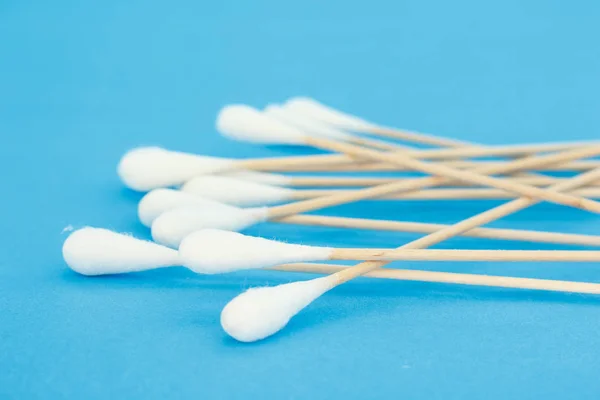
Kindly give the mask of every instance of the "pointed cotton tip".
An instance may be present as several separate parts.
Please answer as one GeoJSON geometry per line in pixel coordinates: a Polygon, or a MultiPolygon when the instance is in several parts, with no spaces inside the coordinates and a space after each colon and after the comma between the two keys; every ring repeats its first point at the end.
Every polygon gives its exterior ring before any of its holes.
{"type": "Polygon", "coordinates": [[[267,116],[263,113],[256,109],[245,105],[230,105],[222,108],[217,117],[216,126],[218,131],[223,135],[232,139],[242,141],[261,144],[275,144],[298,145],[305,145],[307,137],[305,133],[294,127],[283,123],[267,116]]]}
{"type": "Polygon", "coordinates": [[[186,153],[170,151],[157,147],[140,147],[127,152],[122,158],[118,166],[118,174],[125,185],[131,189],[143,192],[158,188],[179,185],[195,176],[223,171],[233,168],[234,164],[232,160],[221,158],[195,155],[186,153]]]}
{"type": "Polygon", "coordinates": [[[319,120],[306,115],[301,114],[290,109],[277,105],[272,104],[267,106],[264,111],[265,115],[269,116],[282,122],[296,127],[308,133],[327,138],[337,140],[348,141],[353,139],[354,137],[350,134],[325,123],[319,120]]]}
{"type": "Polygon", "coordinates": [[[306,97],[295,97],[290,99],[286,102],[284,107],[288,110],[306,117],[310,117],[339,128],[355,131],[363,131],[372,129],[377,126],[367,121],[349,114],[344,113],[320,103],[313,99],[306,97]]]}
{"type": "Polygon", "coordinates": [[[236,206],[247,207],[263,206],[280,203],[289,200],[293,199],[294,190],[280,187],[272,186],[260,183],[219,176],[201,176],[192,179],[184,184],[181,189],[184,192],[193,194],[217,201],[236,206]]]}
{"type": "Polygon", "coordinates": [[[178,253],[174,250],[151,242],[138,239],[124,234],[120,234],[106,229],[87,227],[75,231],[69,235],[63,245],[63,257],[68,266],[74,271],[84,275],[94,275],[117,274],[180,265],[178,253]]]}
{"type": "Polygon", "coordinates": [[[167,211],[154,220],[152,224],[152,236],[155,241],[170,247],[177,248],[183,239],[193,232],[204,229],[220,229],[233,231],[237,231],[267,219],[267,208],[257,208],[243,209],[232,206],[227,206],[228,208],[221,207],[217,208],[203,207],[204,208],[192,207],[179,208],[167,211]]]}
{"type": "Polygon", "coordinates": [[[155,219],[163,213],[172,209],[186,207],[208,208],[212,210],[221,209],[226,213],[230,208],[228,205],[193,194],[171,189],[155,189],[146,194],[140,201],[138,205],[138,215],[140,220],[145,226],[150,227],[155,219]]]}
{"type": "Polygon", "coordinates": [[[183,265],[198,273],[209,274],[216,274],[248,269],[264,268],[281,264],[293,262],[320,261],[327,260],[332,252],[331,248],[309,246],[293,244],[289,244],[262,238],[249,236],[234,232],[211,229],[204,229],[193,233],[183,239],[179,248],[179,252],[183,265]]]}
{"type": "Polygon", "coordinates": [[[286,326],[290,319],[333,286],[329,276],[316,279],[285,284],[272,287],[252,288],[234,298],[226,305],[221,314],[221,324],[226,333],[237,340],[243,342],[253,342],[263,339],[276,333],[286,326]]]}

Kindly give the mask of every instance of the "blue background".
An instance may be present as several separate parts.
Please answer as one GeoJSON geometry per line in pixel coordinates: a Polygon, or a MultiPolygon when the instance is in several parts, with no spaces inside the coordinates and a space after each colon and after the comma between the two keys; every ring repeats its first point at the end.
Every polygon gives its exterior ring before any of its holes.
{"type": "MultiPolygon", "coordinates": [[[[283,332],[261,343],[242,345],[227,337],[218,324],[220,309],[245,287],[286,282],[311,276],[258,272],[206,277],[176,269],[94,279],[81,277],[68,270],[60,255],[66,225],[106,227],[148,238],[150,233],[135,220],[139,195],[122,187],[114,170],[121,155],[131,147],[150,144],[209,155],[248,157],[291,154],[289,149],[256,147],[219,138],[214,128],[215,113],[226,103],[241,102],[260,107],[296,95],[309,95],[329,104],[382,123],[490,144],[598,138],[600,96],[599,1],[384,1],[296,2],[266,1],[52,1],[0,0],[0,169],[2,176],[0,270],[0,398],[311,398],[380,398],[597,399],[600,395],[599,304],[598,297],[433,284],[358,280],[330,292],[297,316],[283,332]]],[[[451,223],[500,203],[499,202],[367,202],[330,209],[322,213],[451,223]]],[[[419,235],[339,230],[267,224],[250,229],[248,233],[307,243],[346,246],[399,246],[419,235]]],[[[600,269],[591,264],[413,263],[402,267],[592,281],[600,281],[600,269]]],[[[597,234],[600,217],[546,203],[492,224],[496,226],[597,234]]],[[[559,248],[542,245],[455,238],[437,248],[559,248]]]]}

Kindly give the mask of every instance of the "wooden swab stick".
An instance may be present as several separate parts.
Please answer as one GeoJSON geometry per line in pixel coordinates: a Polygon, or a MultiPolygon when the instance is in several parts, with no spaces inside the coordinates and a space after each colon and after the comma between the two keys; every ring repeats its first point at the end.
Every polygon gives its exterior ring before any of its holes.
{"type": "MultiPolygon", "coordinates": [[[[300,190],[270,185],[221,176],[199,176],[189,181],[181,187],[181,191],[194,194],[212,200],[242,207],[257,207],[304,199],[308,199],[341,194],[350,194],[356,191],[347,189],[341,190],[300,190]]],[[[511,199],[519,196],[499,190],[494,189],[430,189],[407,193],[393,194],[379,197],[374,200],[462,200],[485,199],[511,199]]],[[[592,189],[587,188],[574,191],[570,195],[583,196],[587,198],[600,197],[600,188],[592,189]]]]}
{"type": "MultiPolygon", "coordinates": [[[[274,334],[284,327],[290,319],[318,297],[335,287],[357,277],[383,267],[389,263],[382,261],[367,261],[325,277],[312,280],[257,289],[253,289],[238,296],[226,305],[221,314],[221,324],[227,333],[238,340],[248,342],[259,340],[274,334]]],[[[416,249],[426,248],[484,224],[488,223],[532,205],[539,201],[525,197],[520,199],[514,200],[504,205],[475,216],[400,247],[399,250],[416,249]]],[[[551,189],[558,190],[569,190],[579,187],[596,180],[600,177],[600,168],[580,175],[567,183],[556,185],[551,189]]]]}
{"type": "MultiPolygon", "coordinates": [[[[401,232],[432,233],[447,227],[449,225],[429,223],[364,219],[358,218],[323,216],[319,215],[307,215],[299,214],[276,220],[280,223],[342,228],[378,230],[401,232]]],[[[600,246],[600,236],[524,230],[491,228],[475,228],[461,234],[462,236],[500,240],[515,240],[529,242],[595,246],[600,246]]]]}
{"type": "Polygon", "coordinates": [[[306,262],[340,260],[403,261],[445,261],[528,262],[600,262],[600,251],[522,250],[449,250],[403,249],[347,248],[324,247],[294,244],[245,235],[235,232],[211,229],[204,229],[192,233],[183,239],[178,248],[182,264],[198,273],[213,274],[268,267],[291,262],[306,262]]]}
{"type": "MultiPolygon", "coordinates": [[[[583,282],[553,280],[484,275],[473,274],[438,272],[415,270],[408,270],[389,268],[383,268],[366,273],[364,277],[375,278],[453,284],[463,285],[510,288],[560,292],[595,294],[600,294],[600,284],[583,282]]],[[[265,269],[278,271],[321,274],[328,275],[342,271],[349,267],[331,264],[307,263],[291,263],[265,269]]]]}
{"type": "MultiPolygon", "coordinates": [[[[154,147],[144,147],[131,150],[122,157],[118,167],[118,172],[121,179],[129,188],[140,191],[147,191],[158,188],[180,185],[196,176],[208,174],[253,171],[319,171],[370,170],[374,171],[383,170],[412,170],[410,168],[379,163],[374,164],[352,163],[350,158],[340,155],[312,156],[237,160],[196,155],[188,153],[176,152],[154,147]],[[339,157],[344,157],[351,162],[344,161],[340,164],[339,157]]],[[[486,167],[488,164],[460,161],[443,162],[449,165],[469,168],[476,167],[486,167]]],[[[493,163],[495,167],[503,163],[493,163]]],[[[555,169],[557,164],[553,164],[555,169]]]]}
{"type": "MultiPolygon", "coordinates": [[[[380,197],[379,199],[392,200],[466,200],[489,199],[508,199],[520,197],[517,195],[509,193],[502,190],[494,189],[430,189],[425,190],[380,197]]],[[[348,190],[296,190],[290,194],[290,198],[295,200],[312,198],[331,195],[339,193],[348,192],[348,190]]],[[[569,192],[571,195],[588,198],[600,198],[600,189],[593,189],[587,188],[569,192]]]]}
{"type": "MultiPolygon", "coordinates": [[[[342,176],[301,176],[274,174],[265,173],[264,183],[266,183],[284,186],[299,187],[352,187],[375,186],[383,184],[408,180],[415,178],[401,177],[360,177],[354,176],[350,177],[342,176]]],[[[515,176],[510,178],[520,183],[536,186],[543,186],[551,184],[563,182],[567,178],[556,178],[544,176],[515,176]]],[[[255,180],[252,176],[242,172],[243,173],[229,173],[225,175],[237,178],[255,180]]],[[[473,186],[469,183],[457,182],[455,183],[447,183],[446,186],[473,186]]],[[[597,182],[592,182],[589,187],[600,186],[600,180],[597,182]]],[[[259,177],[255,181],[264,182],[259,177]]]]}
{"type": "Polygon", "coordinates": [[[511,157],[519,157],[539,153],[552,153],[560,151],[590,146],[596,146],[600,145],[600,141],[594,141],[589,143],[582,142],[576,145],[576,143],[564,144],[551,143],[536,145],[524,145],[500,146],[496,148],[493,146],[482,147],[478,145],[465,148],[455,149],[457,148],[428,150],[416,150],[406,153],[407,156],[424,160],[446,160],[450,159],[498,156],[511,157]]]}
{"type": "MultiPolygon", "coordinates": [[[[394,171],[399,172],[414,171],[410,168],[392,165],[385,163],[370,163],[360,162],[340,164],[320,165],[316,165],[304,164],[294,161],[288,164],[284,163],[275,163],[262,161],[251,168],[258,171],[273,172],[371,172],[394,171]]],[[[544,166],[535,169],[535,171],[542,172],[560,172],[564,171],[577,172],[585,171],[600,167],[600,160],[585,160],[544,166]]],[[[438,163],[455,168],[474,168],[498,166],[504,163],[496,161],[474,161],[452,160],[438,163]]]]}
{"type": "Polygon", "coordinates": [[[478,250],[441,250],[419,249],[398,250],[382,249],[356,249],[338,248],[333,250],[329,260],[370,260],[393,261],[475,261],[498,262],[595,262],[600,261],[600,251],[562,250],[478,250]]]}
{"type": "MultiPolygon", "coordinates": [[[[576,149],[584,147],[600,146],[600,141],[591,141],[587,142],[579,142],[566,144],[562,143],[553,143],[517,146],[497,146],[450,149],[416,150],[399,150],[391,153],[423,160],[444,160],[456,162],[456,159],[467,157],[481,157],[486,156],[503,157],[524,156],[539,153],[545,153],[576,149]]],[[[359,155],[334,154],[330,155],[297,156],[287,157],[277,157],[266,159],[249,160],[244,168],[261,170],[266,169],[275,170],[280,163],[282,168],[294,165],[299,167],[311,163],[330,166],[334,165],[355,164],[357,159],[366,164],[371,158],[359,155]]],[[[477,161],[462,161],[463,165],[476,162],[477,161]]]]}

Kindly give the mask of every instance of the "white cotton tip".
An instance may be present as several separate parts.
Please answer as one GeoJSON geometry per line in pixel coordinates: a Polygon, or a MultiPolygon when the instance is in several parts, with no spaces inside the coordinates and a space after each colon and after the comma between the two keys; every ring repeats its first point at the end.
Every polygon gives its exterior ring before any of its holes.
{"type": "Polygon", "coordinates": [[[157,147],[144,147],[131,150],[123,156],[118,166],[118,173],[125,186],[138,191],[148,191],[156,188],[167,187],[181,184],[194,176],[224,171],[233,168],[234,161],[222,158],[203,156],[180,152],[170,151],[157,147]]]}
{"type": "Polygon", "coordinates": [[[272,287],[252,288],[234,298],[226,305],[221,314],[221,324],[226,333],[237,340],[243,342],[252,342],[263,339],[276,333],[286,326],[290,319],[313,301],[332,287],[330,276],[316,279],[285,284],[272,287]]]}
{"type": "Polygon", "coordinates": [[[301,145],[305,144],[307,136],[304,132],[294,127],[267,116],[257,109],[244,105],[230,105],[225,107],[219,112],[216,123],[217,130],[223,135],[232,139],[253,143],[266,144],[274,144],[301,145]]]}
{"type": "Polygon", "coordinates": [[[209,274],[216,274],[248,269],[264,268],[286,263],[328,260],[332,252],[332,248],[290,244],[258,237],[248,236],[235,232],[212,229],[204,229],[193,233],[183,239],[179,247],[179,252],[183,265],[198,273],[209,274]]]}
{"type": "Polygon", "coordinates": [[[69,267],[73,270],[84,275],[93,275],[116,274],[180,265],[178,251],[147,241],[137,239],[128,235],[118,233],[105,229],[87,227],[75,231],[69,235],[63,246],[63,257],[69,267]]]}
{"type": "Polygon", "coordinates": [[[247,207],[262,206],[280,203],[293,199],[295,190],[281,187],[272,186],[260,183],[219,176],[200,176],[190,180],[183,185],[181,189],[182,191],[232,205],[247,207]]]}
{"type": "Polygon", "coordinates": [[[353,136],[350,134],[318,120],[296,112],[278,105],[268,105],[264,111],[266,115],[285,123],[295,126],[310,134],[332,139],[346,141],[353,139],[353,136]]]}
{"type": "Polygon", "coordinates": [[[303,116],[312,118],[337,127],[354,131],[359,131],[371,129],[377,126],[367,121],[349,114],[344,113],[322,104],[313,99],[306,97],[296,97],[290,99],[286,102],[284,107],[288,110],[303,116]]]}
{"type": "Polygon", "coordinates": [[[231,206],[193,194],[171,189],[155,189],[146,194],[140,201],[138,205],[138,215],[140,220],[145,226],[150,227],[155,219],[163,213],[172,209],[192,206],[202,208],[208,208],[212,210],[220,209],[224,212],[228,212],[231,206]]]}
{"type": "Polygon", "coordinates": [[[220,208],[214,209],[207,207],[187,207],[174,209],[164,213],[154,220],[152,224],[152,237],[157,242],[175,248],[177,248],[183,239],[193,232],[204,229],[218,229],[234,231],[240,230],[257,223],[265,221],[267,217],[267,208],[255,208],[243,209],[229,205],[229,209],[220,208]]]}
{"type": "Polygon", "coordinates": [[[241,171],[231,171],[220,173],[219,172],[218,176],[223,176],[232,178],[237,179],[245,180],[254,182],[277,186],[287,186],[291,184],[293,180],[289,177],[285,175],[279,174],[261,172],[249,171],[239,170],[241,171]]]}

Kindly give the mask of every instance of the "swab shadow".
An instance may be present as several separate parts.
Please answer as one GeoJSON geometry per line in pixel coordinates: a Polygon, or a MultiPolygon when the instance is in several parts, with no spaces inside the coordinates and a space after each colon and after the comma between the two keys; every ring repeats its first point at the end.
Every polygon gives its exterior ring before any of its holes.
{"type": "MultiPolygon", "coordinates": [[[[205,276],[196,274],[182,267],[183,268],[172,268],[122,274],[105,275],[95,276],[85,276],[68,269],[64,269],[61,275],[61,279],[64,283],[87,287],[104,287],[108,285],[115,287],[142,289],[171,289],[175,290],[186,289],[201,289],[204,285],[204,281],[210,281],[213,277],[205,276]]],[[[213,281],[208,284],[213,289],[220,288],[226,288],[234,285],[224,282],[213,281]]]]}

